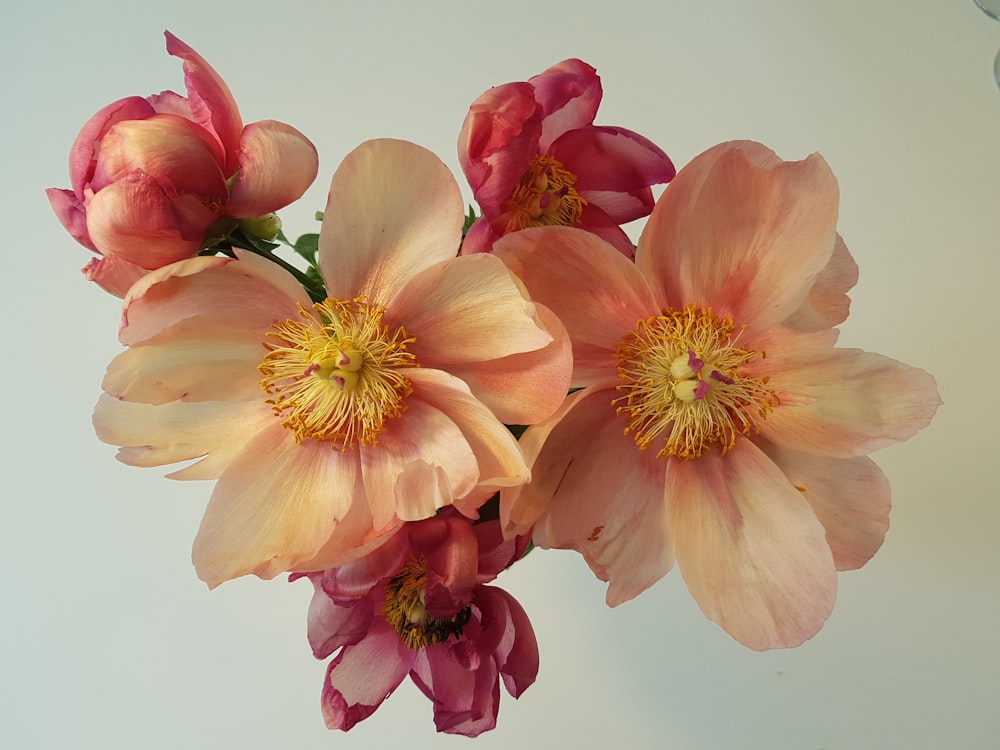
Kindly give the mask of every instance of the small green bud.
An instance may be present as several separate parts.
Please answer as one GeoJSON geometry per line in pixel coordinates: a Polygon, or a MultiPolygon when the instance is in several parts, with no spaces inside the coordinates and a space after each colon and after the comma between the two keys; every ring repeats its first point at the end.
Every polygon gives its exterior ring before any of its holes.
{"type": "Polygon", "coordinates": [[[257,217],[242,219],[239,220],[239,226],[246,234],[269,242],[274,240],[278,235],[282,227],[281,220],[274,212],[257,217]]]}

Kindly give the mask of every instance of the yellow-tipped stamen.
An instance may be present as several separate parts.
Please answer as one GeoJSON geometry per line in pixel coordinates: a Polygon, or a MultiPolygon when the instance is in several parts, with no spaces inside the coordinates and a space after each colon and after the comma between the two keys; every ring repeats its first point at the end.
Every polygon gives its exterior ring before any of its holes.
{"type": "Polygon", "coordinates": [[[359,298],[349,301],[330,299],[314,304],[312,311],[300,306],[300,320],[287,320],[273,325],[264,346],[268,350],[259,368],[262,375],[261,386],[271,397],[266,400],[299,442],[305,438],[332,443],[334,448],[346,450],[358,444],[372,445],[377,443],[387,421],[405,412],[405,397],[413,391],[409,382],[399,369],[417,367],[414,355],[406,349],[415,340],[401,327],[392,330],[382,323],[383,309],[359,298]]]}
{"type": "Polygon", "coordinates": [[[504,233],[516,231],[529,227],[554,225],[573,226],[579,223],[586,200],[580,196],[574,188],[577,176],[566,169],[557,159],[543,154],[534,158],[528,170],[523,176],[506,204],[511,214],[504,233]]]}
{"type": "Polygon", "coordinates": [[[381,611],[384,618],[399,634],[406,645],[412,649],[418,649],[446,641],[449,637],[461,635],[463,627],[469,622],[471,612],[468,607],[458,611],[454,617],[446,620],[435,619],[428,614],[425,605],[425,595],[428,567],[425,557],[409,558],[398,573],[390,579],[384,590],[384,603],[381,611]]]}
{"type": "Polygon", "coordinates": [[[748,434],[756,429],[756,419],[765,417],[777,401],[776,393],[766,388],[767,377],[745,377],[740,372],[741,366],[764,353],[743,349],[735,344],[733,320],[716,317],[710,309],[690,306],[681,311],[667,310],[662,315],[643,320],[618,343],[617,354],[620,397],[614,399],[618,413],[627,416],[626,434],[632,434],[639,449],[646,449],[656,440],[663,439],[658,457],[698,458],[718,443],[723,453],[732,448],[737,434],[748,434]]]}

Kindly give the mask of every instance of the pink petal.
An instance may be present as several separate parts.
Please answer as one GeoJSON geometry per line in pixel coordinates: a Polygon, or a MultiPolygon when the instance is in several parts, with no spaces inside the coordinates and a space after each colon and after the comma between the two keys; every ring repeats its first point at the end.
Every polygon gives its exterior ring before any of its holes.
{"type": "Polygon", "coordinates": [[[482,216],[474,221],[463,239],[460,255],[471,255],[491,252],[494,242],[501,236],[494,231],[487,220],[482,216]]]}
{"type": "Polygon", "coordinates": [[[500,698],[498,676],[495,663],[487,658],[471,670],[452,653],[470,645],[461,641],[458,645],[442,644],[422,650],[415,661],[411,677],[416,685],[434,702],[434,721],[437,731],[474,737],[495,727],[500,698]]]}
{"type": "Polygon", "coordinates": [[[459,162],[485,218],[493,218],[505,211],[504,206],[535,157],[540,154],[539,139],[542,131],[541,114],[532,86],[526,83],[508,83],[488,89],[471,105],[462,127],[458,145],[459,162]]]}
{"type": "Polygon", "coordinates": [[[409,542],[409,532],[418,524],[405,524],[400,530],[371,552],[348,563],[323,571],[319,578],[319,583],[328,597],[338,603],[349,604],[368,597],[381,580],[391,577],[400,570],[405,560],[411,553],[409,542]]]}
{"type": "Polygon", "coordinates": [[[541,424],[541,441],[528,428],[521,441],[532,470],[532,480],[508,501],[501,495],[501,516],[523,527],[538,508],[542,511],[535,525],[534,542],[542,548],[577,549],[600,580],[610,581],[606,602],[613,607],[638,595],[666,574],[674,563],[667,527],[662,482],[667,463],[653,452],[640,450],[632,437],[623,434],[624,420],[615,413],[613,388],[595,386],[570,396],[555,425],[541,424]]]}
{"type": "MultiPolygon", "coordinates": [[[[590,191],[608,191],[618,193],[626,193],[653,185],[669,182],[677,173],[668,156],[651,141],[632,131],[623,128],[603,126],[588,126],[566,132],[553,143],[548,151],[578,178],[573,187],[583,195],[590,191]]],[[[637,214],[627,213],[617,215],[612,212],[614,204],[601,206],[619,224],[645,216],[649,211],[637,214]]]]}
{"type": "Polygon", "coordinates": [[[552,342],[553,337],[539,322],[534,306],[517,280],[500,260],[487,253],[474,256],[452,258],[422,271],[407,282],[386,305],[387,317],[395,324],[401,325],[417,339],[409,348],[422,366],[448,370],[453,363],[481,362],[543,348],[552,342]]]}
{"type": "Polygon", "coordinates": [[[459,249],[464,210],[460,191],[450,171],[434,154],[414,144],[402,141],[383,139],[365,142],[345,157],[332,179],[325,218],[321,229],[319,259],[329,296],[339,299],[351,299],[364,294],[372,304],[385,304],[419,271],[456,255],[459,249]]]}
{"type": "Polygon", "coordinates": [[[817,456],[763,442],[755,441],[803,495],[826,530],[826,537],[838,571],[853,570],[861,567],[879,550],[889,526],[890,488],[885,476],[874,462],[866,456],[844,459],[817,456]]]}
{"type": "Polygon", "coordinates": [[[318,585],[310,602],[307,618],[307,629],[308,639],[314,655],[317,659],[325,659],[342,646],[356,644],[366,636],[373,619],[374,613],[371,601],[365,599],[348,606],[337,605],[318,585]]]}
{"type": "Polygon", "coordinates": [[[514,597],[502,589],[489,586],[479,586],[476,590],[476,603],[483,612],[484,622],[491,622],[493,626],[503,629],[503,636],[494,653],[494,657],[508,693],[517,699],[536,680],[539,664],[539,657],[537,643],[533,629],[524,610],[514,597]]]}
{"type": "Polygon", "coordinates": [[[572,371],[572,349],[569,337],[558,318],[546,307],[535,304],[535,310],[539,320],[554,337],[550,344],[543,348],[481,363],[450,364],[448,370],[468,384],[474,395],[490,408],[499,419],[506,424],[528,425],[547,419],[561,405],[570,386],[572,371]]]}
{"type": "Polygon", "coordinates": [[[805,331],[814,331],[826,329],[840,324],[847,318],[850,306],[850,299],[846,293],[857,283],[859,275],[857,265],[839,234],[837,234],[833,252],[827,265],[816,278],[808,296],[803,304],[784,324],[796,330],[805,331]]]}
{"type": "Polygon", "coordinates": [[[581,230],[564,227],[542,227],[527,229],[507,235],[496,244],[494,252],[524,283],[533,299],[552,310],[562,321],[572,341],[574,354],[574,387],[598,382],[617,370],[615,352],[621,337],[641,320],[659,314],[659,309],[639,269],[601,239],[581,230]]]}
{"type": "Polygon", "coordinates": [[[176,401],[158,405],[133,403],[103,393],[94,409],[93,422],[98,438],[104,442],[120,446],[117,459],[129,465],[146,467],[163,465],[204,457],[201,461],[169,476],[178,479],[216,478],[234,456],[238,455],[260,429],[275,423],[273,415],[263,401],[227,402],[188,402],[176,401]]]}
{"type": "Polygon", "coordinates": [[[331,662],[328,668],[322,695],[322,709],[327,728],[349,730],[357,723],[370,716],[399,685],[409,672],[417,652],[408,648],[391,627],[379,618],[375,618],[367,637],[358,643],[344,648],[331,662]]]}
{"type": "Polygon", "coordinates": [[[232,175],[238,167],[238,144],[243,125],[236,102],[230,90],[218,73],[195,51],[168,31],[165,31],[167,53],[183,59],[184,75],[194,121],[215,135],[226,153],[225,171],[227,176],[232,175]]]}
{"type": "Polygon", "coordinates": [[[528,82],[534,89],[534,95],[543,112],[543,130],[540,140],[541,152],[547,152],[554,141],[568,131],[592,124],[602,97],[602,87],[595,69],[579,59],[567,59],[548,68],[540,74],[530,78],[528,82]]]}
{"type": "Polygon", "coordinates": [[[458,426],[445,414],[421,400],[419,391],[408,397],[406,413],[389,423],[376,446],[361,446],[361,467],[374,525],[379,528],[389,522],[394,514],[404,521],[416,521],[433,516],[439,508],[449,505],[454,497],[462,497],[473,490],[479,475],[476,457],[458,426]]]}
{"type": "Polygon", "coordinates": [[[49,188],[46,193],[52,208],[59,220],[72,237],[85,247],[95,252],[99,252],[88,236],[86,211],[81,201],[72,190],[49,188]]]}
{"type": "Polygon", "coordinates": [[[124,298],[133,284],[147,273],[146,269],[126,261],[118,256],[113,255],[109,256],[93,258],[80,270],[85,277],[113,295],[120,298],[124,298]]]}
{"type": "Polygon", "coordinates": [[[768,385],[777,395],[780,403],[759,424],[761,434],[779,445],[799,450],[842,458],[866,454],[911,437],[928,424],[941,402],[933,376],[884,356],[855,349],[825,349],[794,345],[799,337],[792,336],[783,349],[769,351],[767,360],[755,360],[744,369],[747,376],[766,370],[771,376],[768,385]]]}
{"type": "Polygon", "coordinates": [[[318,171],[318,157],[315,147],[301,132],[286,124],[269,120],[250,124],[243,129],[239,144],[239,167],[225,212],[230,217],[256,217],[278,210],[299,199],[315,179],[318,171]]]}
{"type": "Polygon", "coordinates": [[[426,368],[419,368],[407,372],[414,389],[414,396],[444,413],[458,426],[476,458],[479,474],[477,490],[468,496],[456,499],[453,504],[465,514],[475,517],[475,510],[499,488],[519,485],[527,479],[528,471],[516,440],[483,403],[474,397],[463,382],[443,372],[426,368]]]}
{"type": "Polygon", "coordinates": [[[295,568],[321,549],[340,520],[344,518],[353,503],[366,504],[358,456],[354,453],[343,453],[329,444],[307,440],[300,444],[295,442],[293,434],[276,421],[259,432],[229,465],[218,480],[194,543],[193,560],[198,576],[212,587],[231,579],[251,573],[266,579],[295,568]]]}
{"type": "Polygon", "coordinates": [[[82,200],[85,194],[85,188],[89,183],[95,166],[98,150],[104,136],[116,123],[129,120],[142,120],[151,116],[156,112],[148,102],[140,97],[128,97],[109,104],[93,115],[83,127],[75,140],[70,152],[69,165],[71,184],[77,197],[82,200]]]}
{"type": "Polygon", "coordinates": [[[755,650],[795,647],[816,634],[832,611],[837,589],[836,572],[823,529],[807,502],[772,461],[747,439],[738,438],[735,447],[724,456],[714,452],[692,460],[669,459],[666,490],[669,520],[678,566],[691,593],[706,616],[720,624],[735,640],[755,650]]]}
{"type": "Polygon", "coordinates": [[[817,154],[799,162],[782,162],[766,148],[753,142],[732,142],[719,145],[694,158],[667,187],[650,216],[640,239],[635,262],[657,288],[658,300],[675,310],[691,303],[707,307],[755,331],[764,331],[789,317],[805,300],[816,276],[827,264],[833,249],[838,208],[838,185],[826,162],[817,154]]]}

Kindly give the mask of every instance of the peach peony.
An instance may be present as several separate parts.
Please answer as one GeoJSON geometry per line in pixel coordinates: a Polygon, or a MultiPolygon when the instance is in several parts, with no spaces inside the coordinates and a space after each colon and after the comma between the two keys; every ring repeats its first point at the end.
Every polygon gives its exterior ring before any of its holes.
{"type": "Polygon", "coordinates": [[[169,476],[181,479],[219,478],[193,547],[197,574],[211,585],[251,572],[267,578],[283,571],[327,569],[379,542],[404,522],[427,518],[452,502],[470,518],[497,489],[521,484],[529,475],[517,444],[503,423],[531,424],[551,415],[565,396],[572,366],[567,336],[553,315],[530,301],[516,278],[494,257],[455,258],[463,220],[461,193],[449,170],[431,153],[409,142],[384,140],[367,142],[348,155],[333,176],[318,254],[329,297],[314,306],[291,275],[258,256],[193,258],[151,272],[130,290],[124,302],[120,339],[129,348],[110,363],[93,420],[100,439],[121,446],[119,460],[135,466],[153,466],[201,458],[169,476]]]}
{"type": "Polygon", "coordinates": [[[836,600],[837,571],[860,567],[878,550],[887,529],[890,498],[887,480],[866,454],[910,437],[928,424],[940,402],[932,376],[880,355],[834,346],[849,303],[845,293],[856,281],[856,265],[837,235],[838,185],[826,162],[818,154],[800,162],[783,162],[759,143],[733,142],[709,149],[680,172],[656,205],[640,239],[634,264],[592,234],[561,228],[531,229],[504,237],[494,250],[523,280],[532,296],[561,316],[574,346],[574,393],[553,418],[526,431],[521,441],[533,473],[531,485],[502,492],[501,511],[507,533],[522,533],[536,523],[533,540],[541,547],[577,549],[600,579],[610,581],[606,601],[613,606],[635,597],[677,565],[700,609],[738,641],[754,649],[796,646],[817,633],[836,600]]]}

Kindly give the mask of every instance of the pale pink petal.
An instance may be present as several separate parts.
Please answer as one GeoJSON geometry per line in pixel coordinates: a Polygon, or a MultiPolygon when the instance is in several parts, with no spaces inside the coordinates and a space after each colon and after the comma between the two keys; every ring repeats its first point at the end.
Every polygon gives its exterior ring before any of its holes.
{"type": "Polygon", "coordinates": [[[117,459],[129,465],[147,467],[164,465],[204,457],[199,463],[168,476],[178,479],[194,479],[215,478],[244,447],[257,431],[274,422],[273,414],[263,400],[238,402],[187,402],[177,401],[159,405],[132,403],[102,393],[94,412],[93,421],[98,438],[105,442],[120,446],[117,459]]]}
{"type": "Polygon", "coordinates": [[[318,579],[314,578],[314,582],[318,582],[328,597],[340,604],[346,605],[367,597],[382,579],[391,577],[399,570],[410,553],[409,540],[409,532],[417,524],[408,524],[381,545],[369,553],[351,562],[328,569],[324,569],[318,579]]]}
{"type": "Polygon", "coordinates": [[[603,94],[599,76],[593,67],[578,59],[567,59],[548,68],[540,74],[530,78],[528,82],[534,89],[534,95],[543,112],[543,129],[540,139],[541,152],[547,152],[554,141],[567,131],[591,124],[595,117],[603,94]]]}
{"type": "Polygon", "coordinates": [[[503,212],[504,206],[535,157],[541,153],[538,142],[542,131],[540,107],[536,101],[533,87],[526,82],[504,84],[487,89],[471,106],[463,124],[458,143],[459,162],[485,218],[494,217],[503,212]]]}
{"type": "Polygon", "coordinates": [[[82,245],[95,252],[100,252],[90,239],[87,227],[87,218],[86,211],[81,201],[72,190],[49,188],[46,193],[53,211],[66,230],[82,245]]]}
{"type": "Polygon", "coordinates": [[[753,142],[730,142],[715,147],[698,156],[677,175],[659,199],[643,230],[635,261],[656,288],[660,303],[676,309],[692,303],[711,308],[718,314],[732,317],[738,324],[748,326],[750,332],[763,331],[787,318],[802,305],[816,276],[827,264],[833,249],[839,197],[837,182],[823,157],[815,154],[801,162],[782,162],[766,148],[753,142]]]}
{"type": "Polygon", "coordinates": [[[482,363],[452,364],[448,367],[449,372],[465,381],[476,396],[493,411],[504,424],[524,425],[537,423],[551,416],[562,403],[569,388],[573,369],[572,349],[569,337],[558,318],[543,305],[536,304],[535,308],[539,320],[554,337],[551,343],[544,348],[482,363]]]}
{"type": "Polygon", "coordinates": [[[526,229],[506,235],[495,245],[494,251],[524,283],[531,297],[552,310],[562,321],[573,343],[574,359],[574,386],[585,386],[605,378],[617,369],[615,350],[623,335],[634,328],[637,322],[660,313],[649,287],[638,268],[600,238],[581,230],[564,227],[542,227],[526,229]]]}
{"type": "Polygon", "coordinates": [[[358,643],[344,648],[331,662],[328,669],[322,695],[322,709],[327,728],[346,731],[372,714],[399,685],[409,672],[417,652],[408,648],[394,630],[380,618],[375,618],[367,636],[358,643]]]}
{"type": "MultiPolygon", "coordinates": [[[[767,359],[752,361],[744,370],[745,375],[770,374],[768,385],[776,394],[780,403],[759,424],[761,434],[779,445],[798,450],[843,458],[866,454],[911,437],[928,424],[941,403],[934,378],[926,372],[881,355],[856,349],[828,349],[789,345],[769,352],[767,359]]],[[[788,342],[793,343],[800,337],[790,336],[788,342]]]]}
{"type": "Polygon", "coordinates": [[[195,51],[168,31],[165,31],[167,53],[183,59],[184,75],[194,121],[214,134],[226,152],[227,158],[225,166],[227,176],[235,172],[237,165],[238,144],[243,125],[236,102],[230,90],[218,73],[195,51]]]}
{"type": "Polygon", "coordinates": [[[669,459],[666,488],[669,524],[679,568],[693,598],[705,614],[739,642],[755,650],[795,647],[816,634],[832,611],[837,589],[836,571],[823,528],[805,498],[796,490],[777,466],[750,441],[739,437],[734,448],[723,457],[714,451],[694,460],[669,459]]]}
{"type": "Polygon", "coordinates": [[[837,235],[833,252],[827,265],[817,277],[804,303],[783,325],[802,331],[815,331],[833,327],[846,320],[850,307],[850,299],[846,293],[857,283],[859,276],[858,267],[841,237],[837,235]]]}
{"type": "Polygon", "coordinates": [[[481,216],[474,221],[463,239],[460,255],[471,255],[491,252],[494,242],[501,236],[494,231],[485,217],[481,216]]]}
{"type": "Polygon", "coordinates": [[[325,659],[340,647],[357,643],[367,635],[374,613],[371,602],[365,599],[350,605],[342,606],[336,604],[318,585],[310,602],[307,618],[307,636],[314,655],[317,659],[325,659]]]}
{"type": "MultiPolygon", "coordinates": [[[[598,204],[588,203],[583,209],[579,223],[573,226],[596,235],[615,248],[630,261],[634,261],[635,253],[635,247],[631,239],[613,218],[608,215],[598,204]]],[[[652,200],[650,200],[650,210],[652,207],[652,200]]]]}
{"type": "Polygon", "coordinates": [[[359,460],[356,453],[343,453],[329,444],[307,440],[296,444],[293,433],[274,420],[272,425],[258,432],[220,476],[207,508],[194,543],[193,560],[198,576],[212,587],[231,579],[251,573],[266,579],[295,568],[303,561],[311,558],[323,547],[337,523],[345,516],[352,505],[365,503],[359,460]]]}
{"type": "Polygon", "coordinates": [[[409,348],[422,366],[448,370],[453,363],[480,362],[543,348],[552,342],[553,337],[540,323],[533,303],[527,297],[520,283],[499,259],[487,253],[474,256],[452,258],[423,270],[406,283],[386,305],[386,317],[394,324],[403,326],[416,340],[409,348]]]}
{"type": "Polygon", "coordinates": [[[866,456],[844,459],[817,456],[786,448],[781,448],[765,441],[755,441],[783,472],[791,483],[803,494],[826,531],[826,537],[838,571],[853,570],[861,567],[879,550],[889,526],[890,488],[887,479],[875,463],[866,456]]]}
{"type": "Polygon", "coordinates": [[[269,120],[252,123],[245,127],[239,140],[239,167],[225,211],[226,215],[236,217],[256,217],[278,210],[299,199],[315,179],[318,171],[318,156],[314,146],[299,130],[280,122],[269,120]]]}
{"type": "Polygon", "coordinates": [[[125,297],[133,284],[145,275],[148,271],[115,255],[93,258],[80,270],[85,277],[113,295],[120,298],[125,297]]]}
{"type": "Polygon", "coordinates": [[[611,402],[617,395],[613,387],[592,387],[571,396],[555,427],[541,426],[545,437],[539,448],[530,428],[521,439],[532,470],[532,481],[508,502],[501,496],[502,518],[519,521],[516,526],[523,527],[537,509],[541,509],[533,537],[536,544],[545,548],[577,549],[600,580],[610,581],[606,603],[613,607],[638,595],[668,572],[673,562],[662,487],[667,463],[652,451],[639,449],[632,437],[623,434],[625,423],[611,402]]]}
{"type": "Polygon", "coordinates": [[[457,499],[453,504],[466,515],[475,515],[475,510],[499,488],[519,485],[528,479],[528,470],[516,441],[511,434],[483,403],[473,396],[464,382],[446,373],[426,368],[417,368],[407,372],[414,390],[413,396],[443,412],[457,425],[476,458],[479,474],[477,490],[469,496],[457,499]]]}
{"type": "Polygon", "coordinates": [[[352,299],[364,294],[371,303],[385,305],[417,272],[458,254],[464,213],[461,193],[449,169],[430,151],[409,142],[384,139],[366,142],[347,155],[333,176],[319,242],[319,260],[329,295],[338,299],[352,299]]]}
{"type": "Polygon", "coordinates": [[[72,188],[78,198],[82,200],[94,169],[97,153],[96,146],[100,144],[106,132],[118,122],[130,120],[141,120],[151,116],[156,112],[149,103],[140,97],[128,97],[107,105],[93,115],[83,127],[75,140],[70,152],[69,167],[72,188]]]}
{"type": "Polygon", "coordinates": [[[476,457],[458,426],[445,414],[420,399],[420,392],[408,396],[406,413],[388,424],[377,445],[361,447],[361,467],[374,525],[380,527],[388,523],[394,514],[404,521],[415,521],[433,516],[438,509],[450,504],[454,497],[461,497],[472,491],[479,477],[476,457]]]}
{"type": "MultiPolygon", "coordinates": [[[[668,156],[651,141],[633,131],[618,127],[600,126],[588,126],[566,132],[552,144],[548,152],[578,177],[573,187],[585,197],[592,191],[607,191],[626,194],[656,184],[668,183],[677,173],[668,156]]],[[[600,206],[619,224],[640,218],[648,214],[648,210],[637,213],[627,210],[620,213],[615,208],[641,208],[630,202],[621,204],[610,202],[600,206]]]]}
{"type": "Polygon", "coordinates": [[[194,331],[201,330],[206,338],[216,335],[244,341],[248,331],[259,331],[261,344],[272,323],[299,318],[299,305],[309,306],[309,297],[292,276],[269,261],[256,255],[237,251],[238,260],[219,256],[195,258],[158,269],[144,276],[129,292],[124,301],[119,336],[121,343],[131,346],[140,344],[183,322],[194,331]]]}

